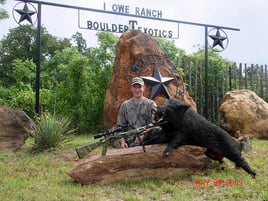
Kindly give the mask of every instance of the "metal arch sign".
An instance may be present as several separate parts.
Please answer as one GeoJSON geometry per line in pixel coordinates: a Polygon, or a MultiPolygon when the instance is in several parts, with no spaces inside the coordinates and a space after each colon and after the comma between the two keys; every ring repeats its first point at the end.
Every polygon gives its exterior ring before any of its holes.
{"type": "Polygon", "coordinates": [[[123,33],[129,30],[137,30],[149,35],[153,37],[157,37],[171,39],[179,39],[179,23],[173,22],[165,22],[165,26],[163,26],[163,22],[157,20],[158,19],[163,19],[163,11],[149,8],[138,7],[136,6],[132,7],[128,5],[120,4],[115,4],[107,5],[104,1],[103,6],[103,10],[110,13],[94,13],[83,10],[78,9],[78,24],[79,28],[84,29],[99,31],[103,31],[117,33],[123,33]],[[134,16],[129,18],[122,17],[114,19],[114,14],[126,14],[134,16]],[[156,19],[153,24],[151,19],[136,19],[141,16],[144,17],[148,17],[156,19]]]}

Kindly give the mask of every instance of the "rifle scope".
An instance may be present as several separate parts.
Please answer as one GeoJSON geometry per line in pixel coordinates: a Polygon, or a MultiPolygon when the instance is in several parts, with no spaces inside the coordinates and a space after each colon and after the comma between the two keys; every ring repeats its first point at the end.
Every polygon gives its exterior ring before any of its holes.
{"type": "Polygon", "coordinates": [[[99,133],[94,135],[94,139],[97,139],[110,134],[114,134],[113,133],[122,131],[124,129],[121,127],[116,127],[115,129],[109,130],[103,133],[99,133]]]}

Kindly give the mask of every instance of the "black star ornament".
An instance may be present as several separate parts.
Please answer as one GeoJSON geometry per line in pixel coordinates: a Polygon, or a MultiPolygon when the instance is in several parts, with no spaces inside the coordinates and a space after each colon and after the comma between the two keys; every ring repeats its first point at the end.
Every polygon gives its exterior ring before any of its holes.
{"type": "Polygon", "coordinates": [[[227,39],[227,37],[223,36],[220,35],[220,32],[218,28],[216,34],[217,35],[209,35],[209,36],[213,41],[213,43],[212,48],[213,48],[218,45],[223,49],[224,49],[223,42],[223,41],[227,39]]]}
{"type": "Polygon", "coordinates": [[[168,90],[166,86],[173,80],[174,80],[174,78],[166,77],[162,77],[161,73],[160,73],[158,68],[156,64],[154,70],[154,77],[152,77],[142,76],[143,80],[152,87],[152,89],[150,99],[152,99],[152,100],[159,94],[163,94],[166,98],[170,99],[170,96],[168,90]]]}
{"type": "Polygon", "coordinates": [[[21,15],[20,18],[19,22],[17,23],[20,23],[25,20],[26,20],[32,24],[33,24],[31,17],[31,16],[35,14],[37,12],[33,11],[29,10],[29,9],[26,3],[25,4],[23,9],[15,9],[15,11],[19,13],[21,15]]]}
{"type": "Polygon", "coordinates": [[[178,90],[177,93],[177,95],[183,97],[184,93],[182,90],[178,90]]]}

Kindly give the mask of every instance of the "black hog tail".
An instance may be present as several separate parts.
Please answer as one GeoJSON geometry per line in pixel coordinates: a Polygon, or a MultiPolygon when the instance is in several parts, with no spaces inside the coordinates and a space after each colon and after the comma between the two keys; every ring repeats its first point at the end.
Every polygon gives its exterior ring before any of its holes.
{"type": "Polygon", "coordinates": [[[236,162],[236,166],[239,167],[243,168],[247,173],[251,174],[254,179],[256,175],[256,174],[249,166],[247,162],[242,158],[242,160],[238,162],[236,162]]]}
{"type": "Polygon", "coordinates": [[[240,154],[240,153],[237,152],[236,154],[232,153],[231,157],[229,156],[227,156],[225,157],[232,161],[236,164],[236,168],[237,167],[244,169],[247,173],[252,175],[253,178],[255,178],[256,174],[250,167],[248,164],[240,154]]]}

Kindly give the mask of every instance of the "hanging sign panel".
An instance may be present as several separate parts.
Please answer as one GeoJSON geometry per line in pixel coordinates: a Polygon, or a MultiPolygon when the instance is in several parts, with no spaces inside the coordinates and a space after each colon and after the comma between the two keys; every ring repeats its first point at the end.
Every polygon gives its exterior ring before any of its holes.
{"type": "MultiPolygon", "coordinates": [[[[157,19],[161,19],[163,16],[163,10],[156,10],[148,8],[144,8],[136,7],[132,8],[129,6],[117,4],[113,4],[109,7],[111,8],[109,13],[95,13],[82,10],[78,10],[78,21],[79,28],[92,30],[99,31],[104,31],[118,33],[122,33],[128,30],[137,30],[152,36],[170,39],[175,39],[179,38],[179,24],[175,22],[169,22],[157,21],[157,19]],[[139,16],[148,17],[148,19],[142,18],[137,17],[139,16]],[[132,16],[123,15],[128,14],[132,16]]],[[[104,2],[104,10],[107,10],[107,6],[104,2]]]]}

